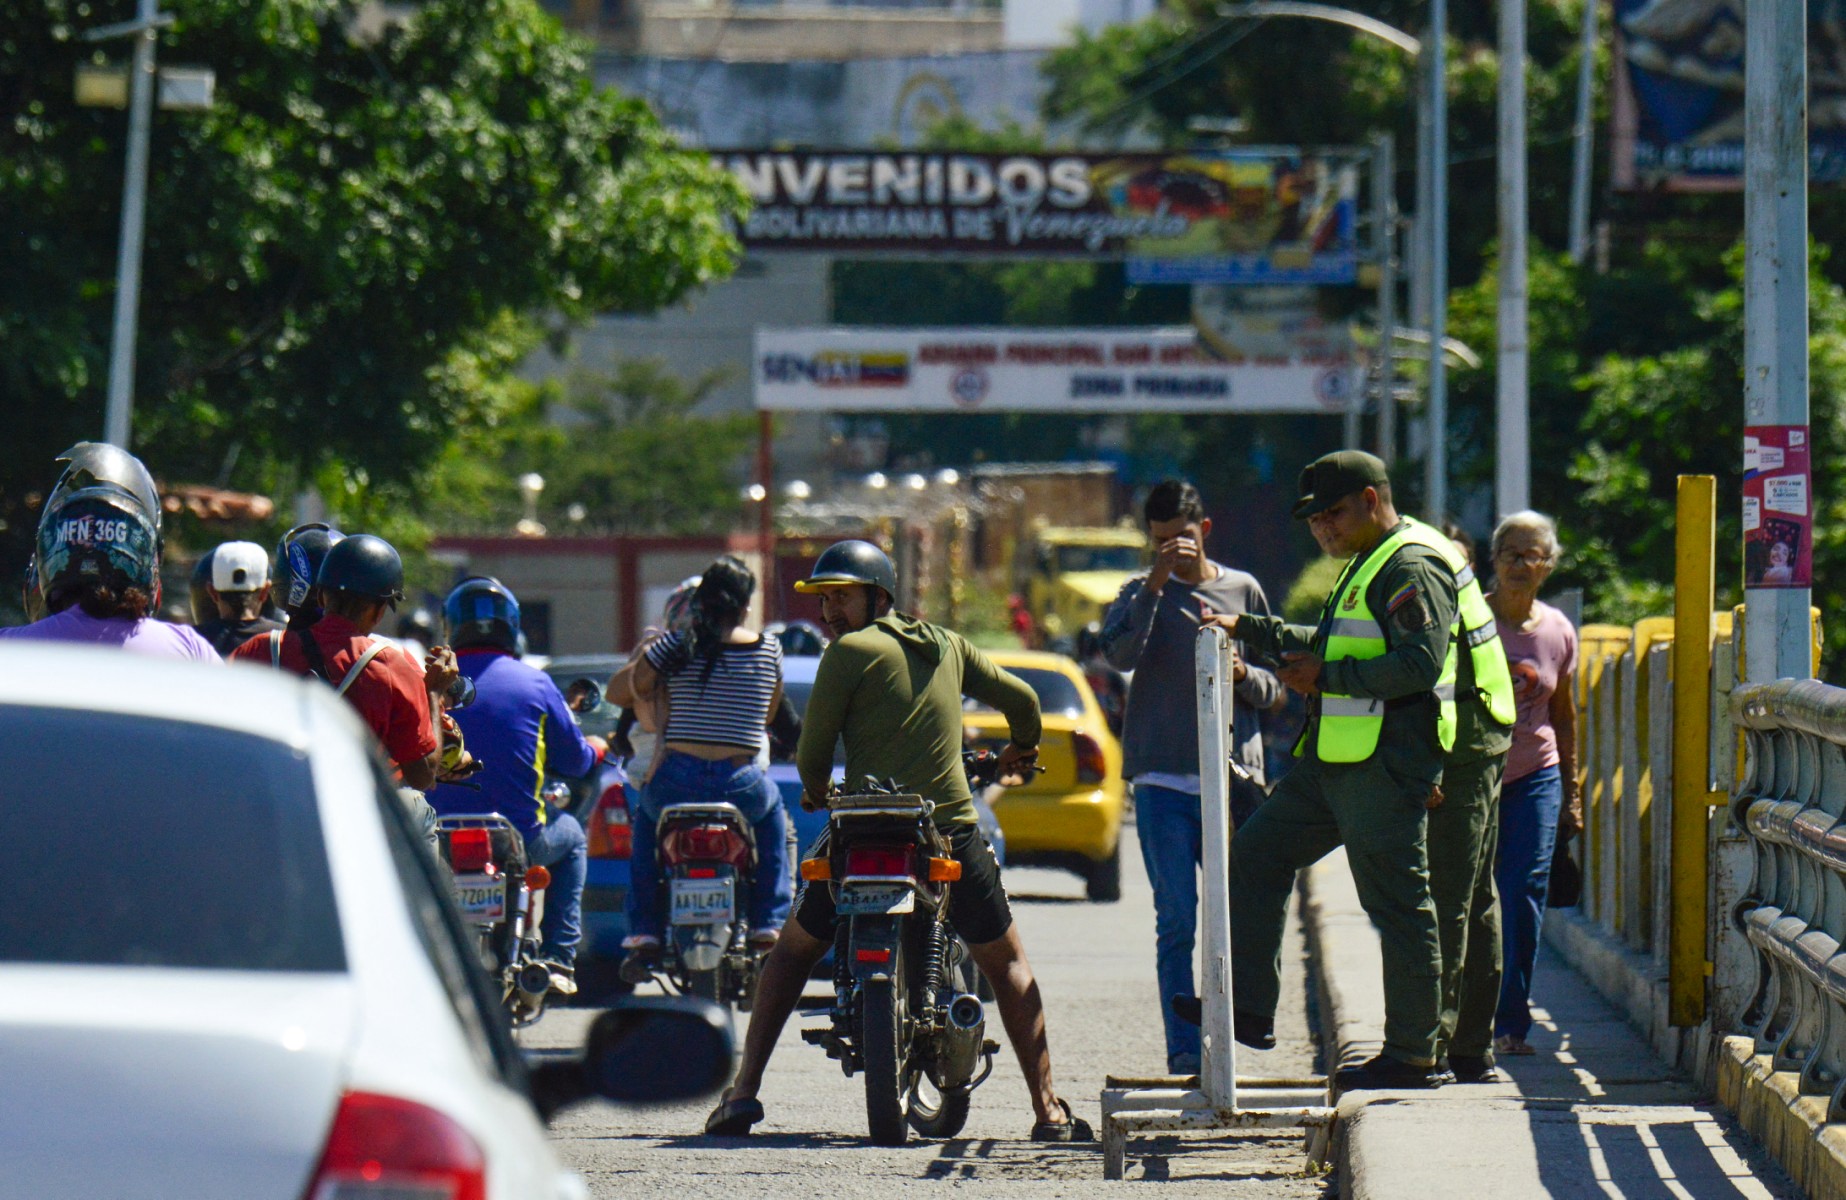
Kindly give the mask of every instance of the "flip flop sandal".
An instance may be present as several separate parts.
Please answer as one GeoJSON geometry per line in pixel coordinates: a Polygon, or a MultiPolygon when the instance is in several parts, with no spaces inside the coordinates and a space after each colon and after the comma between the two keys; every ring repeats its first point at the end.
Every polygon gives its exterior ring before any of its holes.
{"type": "Polygon", "coordinates": [[[710,1136],[740,1137],[749,1136],[753,1125],[762,1121],[765,1115],[763,1107],[755,1097],[722,1101],[712,1112],[705,1125],[705,1132],[710,1136]]]}
{"type": "Polygon", "coordinates": [[[1095,1133],[1088,1122],[1075,1116],[1067,1102],[1060,1098],[1057,1102],[1064,1112],[1066,1120],[1062,1122],[1037,1122],[1032,1129],[1031,1140],[1035,1142],[1056,1144],[1095,1141],[1095,1133]]]}

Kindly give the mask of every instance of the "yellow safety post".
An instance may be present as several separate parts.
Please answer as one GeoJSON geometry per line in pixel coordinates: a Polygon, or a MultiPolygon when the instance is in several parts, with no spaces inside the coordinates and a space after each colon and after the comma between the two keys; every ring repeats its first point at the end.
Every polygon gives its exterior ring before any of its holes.
{"type": "Polygon", "coordinates": [[[1713,476],[1679,476],[1677,498],[1676,570],[1673,654],[1673,801],[1670,856],[1671,874],[1668,968],[1670,1025],[1684,1027],[1700,1025],[1706,1014],[1706,980],[1708,905],[1708,853],[1712,640],[1714,623],[1716,482],[1713,476]]]}

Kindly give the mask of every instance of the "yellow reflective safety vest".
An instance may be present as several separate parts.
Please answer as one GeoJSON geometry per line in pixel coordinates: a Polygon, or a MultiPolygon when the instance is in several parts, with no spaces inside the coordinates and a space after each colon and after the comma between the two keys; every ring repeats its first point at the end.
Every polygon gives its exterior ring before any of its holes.
{"type": "MultiPolygon", "coordinates": [[[[1444,752],[1453,749],[1457,729],[1455,689],[1458,671],[1458,645],[1467,643],[1477,689],[1492,719],[1509,727],[1516,717],[1510,671],[1494,618],[1469,563],[1442,532],[1413,518],[1405,518],[1402,524],[1374,548],[1329,597],[1322,624],[1327,636],[1323,657],[1326,661],[1379,658],[1388,651],[1381,615],[1371,611],[1366,595],[1377,574],[1404,544],[1418,544],[1435,551],[1454,573],[1459,601],[1441,673],[1434,690],[1438,705],[1438,735],[1444,752]]],[[[1377,749],[1386,705],[1385,700],[1322,692],[1315,753],[1322,762],[1353,763],[1368,760],[1377,749]]]]}

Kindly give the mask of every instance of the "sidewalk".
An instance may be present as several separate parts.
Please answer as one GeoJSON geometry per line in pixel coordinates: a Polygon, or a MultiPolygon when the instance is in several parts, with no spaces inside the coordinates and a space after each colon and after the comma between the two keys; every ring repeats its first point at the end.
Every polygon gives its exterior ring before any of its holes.
{"type": "MultiPolygon", "coordinates": [[[[1540,962],[1535,1000],[1542,1002],[1531,1038],[1538,1055],[1501,1062],[1507,1082],[1419,1091],[1350,1093],[1340,1103],[1339,1165],[1342,1195],[1352,1200],[1524,1200],[1528,1197],[1675,1198],[1679,1200],[1755,1200],[1802,1195],[1763,1150],[1716,1106],[1705,1102],[1570,968],[1547,948],[1540,962]]],[[[1321,1017],[1328,1058],[1335,1065],[1352,1065],[1378,1052],[1384,1015],[1379,940],[1358,902],[1343,849],[1307,872],[1304,918],[1319,978],[1321,1017]]]]}

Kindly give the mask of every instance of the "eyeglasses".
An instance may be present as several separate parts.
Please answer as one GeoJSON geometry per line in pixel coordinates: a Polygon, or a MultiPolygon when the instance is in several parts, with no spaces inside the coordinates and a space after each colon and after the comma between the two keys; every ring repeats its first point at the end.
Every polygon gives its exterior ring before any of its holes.
{"type": "Polygon", "coordinates": [[[1503,550],[1495,555],[1496,561],[1508,564],[1522,563],[1529,567],[1540,567],[1550,565],[1555,561],[1555,556],[1545,552],[1536,550],[1519,553],[1503,550]]]}

